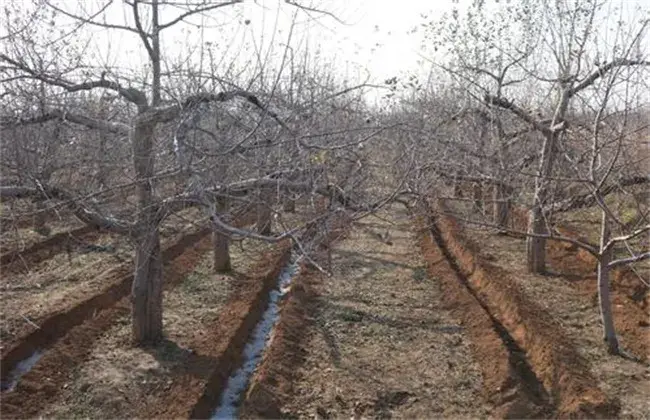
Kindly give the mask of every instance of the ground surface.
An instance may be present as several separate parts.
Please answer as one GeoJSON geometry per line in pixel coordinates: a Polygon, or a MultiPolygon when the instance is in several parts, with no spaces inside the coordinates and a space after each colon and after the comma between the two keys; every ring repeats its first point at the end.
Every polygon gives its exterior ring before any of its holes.
{"type": "Polygon", "coordinates": [[[391,213],[366,219],[352,228],[346,239],[334,246],[332,256],[334,274],[320,285],[319,312],[306,346],[306,359],[299,371],[293,395],[287,397],[283,408],[288,417],[312,418],[391,417],[415,418],[438,417],[485,417],[488,411],[481,398],[482,382],[480,372],[471,355],[463,329],[458,322],[446,309],[435,280],[428,276],[418,248],[411,222],[402,208],[391,213]]]}
{"type": "MultiPolygon", "coordinates": [[[[549,249],[551,275],[541,275],[527,274],[525,264],[526,258],[524,240],[499,235],[487,230],[472,230],[474,237],[481,246],[481,254],[495,264],[516,275],[512,276],[531,299],[547,310],[570,340],[574,342],[578,350],[590,363],[592,372],[599,382],[599,386],[608,394],[619,398],[621,402],[621,417],[642,419],[647,417],[650,407],[647,397],[650,393],[650,368],[644,363],[608,355],[602,339],[602,331],[596,293],[595,266],[579,259],[575,252],[567,252],[566,247],[553,245],[549,249]]],[[[637,318],[647,319],[647,315],[638,315],[644,312],[623,294],[614,296],[615,314],[623,348],[634,351],[637,356],[647,359],[650,340],[650,329],[638,324],[637,318]],[[628,324],[629,329],[621,331],[628,324]],[[636,318],[632,323],[627,321],[636,318]]]]}
{"type": "MultiPolygon", "coordinates": [[[[231,294],[240,276],[250,270],[268,246],[257,242],[245,241],[242,247],[233,247],[231,256],[233,265],[238,270],[229,274],[213,274],[209,237],[194,247],[191,260],[186,258],[189,269],[182,276],[177,287],[169,288],[164,292],[164,323],[166,336],[164,342],[155,347],[144,349],[133,346],[130,341],[130,318],[128,314],[123,315],[95,343],[85,361],[75,368],[67,381],[59,398],[42,411],[41,416],[55,418],[130,418],[139,416],[148,410],[152,411],[166,399],[165,394],[171,387],[175,379],[191,369],[205,383],[209,378],[208,360],[201,360],[202,354],[195,355],[193,345],[197,335],[209,331],[231,294]]],[[[168,263],[166,277],[173,276],[172,265],[168,263]]]]}
{"type": "MultiPolygon", "coordinates": [[[[553,276],[525,275],[523,241],[487,232],[470,232],[476,245],[452,238],[462,230],[452,222],[410,214],[398,204],[377,214],[333,230],[330,247],[321,247],[313,256],[320,265],[333,271],[330,277],[306,266],[283,302],[279,323],[243,404],[242,417],[335,418],[443,418],[544,417],[573,408],[584,415],[593,406],[609,409],[616,405],[602,395],[619,400],[621,418],[644,418],[650,410],[645,398],[650,392],[650,371],[645,364],[605,354],[590,277],[594,270],[567,247],[548,247],[553,276]]],[[[235,272],[220,276],[211,271],[211,241],[207,231],[187,236],[197,215],[189,215],[163,227],[166,247],[164,307],[165,340],[155,347],[138,348],[131,345],[128,288],[130,245],[111,235],[94,233],[86,238],[96,245],[115,245],[117,253],[82,252],[82,248],[31,259],[29,267],[13,266],[3,276],[3,339],[20,342],[24,332],[38,332],[37,323],[94,295],[106,295],[103,309],[93,312],[93,301],[85,305],[78,323],[69,323],[74,313],[65,315],[65,330],[48,345],[43,356],[12,392],[2,392],[4,417],[93,418],[181,418],[210,416],[229,376],[241,363],[243,348],[262,313],[279,271],[288,258],[289,244],[265,245],[250,241],[230,246],[235,272]],[[103,285],[114,271],[112,282],[120,285],[113,299],[103,285]]],[[[627,296],[631,288],[615,287],[615,309],[621,326],[622,344],[647,358],[648,330],[641,321],[648,309],[627,296]]]]}

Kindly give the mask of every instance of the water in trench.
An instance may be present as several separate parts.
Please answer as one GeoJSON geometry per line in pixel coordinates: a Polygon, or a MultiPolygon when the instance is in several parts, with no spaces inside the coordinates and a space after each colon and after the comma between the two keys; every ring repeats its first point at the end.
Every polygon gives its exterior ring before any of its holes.
{"type": "Polygon", "coordinates": [[[289,290],[291,281],[298,272],[299,259],[293,254],[288,264],[283,268],[278,277],[277,285],[269,294],[268,307],[253,332],[243,351],[244,362],[240,368],[232,374],[228,380],[227,385],[221,397],[219,405],[213,413],[212,420],[231,419],[236,417],[242,395],[247,389],[251,377],[261,360],[264,351],[269,341],[271,332],[279,317],[280,300],[289,290]]]}
{"type": "Polygon", "coordinates": [[[32,355],[25,359],[17,363],[14,369],[8,375],[6,381],[1,382],[0,389],[4,392],[8,392],[14,390],[20,379],[23,375],[30,371],[42,356],[43,352],[37,349],[32,355]]]}

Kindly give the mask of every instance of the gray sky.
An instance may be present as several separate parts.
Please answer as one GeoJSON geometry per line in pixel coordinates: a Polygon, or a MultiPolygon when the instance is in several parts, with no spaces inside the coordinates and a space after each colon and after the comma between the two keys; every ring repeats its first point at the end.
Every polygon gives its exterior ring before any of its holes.
{"type": "MultiPolygon", "coordinates": [[[[423,14],[434,20],[457,6],[461,7],[472,0],[399,0],[298,0],[302,4],[329,11],[344,23],[324,14],[302,12],[280,0],[246,0],[243,4],[221,9],[207,18],[195,18],[187,25],[180,25],[163,33],[163,46],[169,63],[178,63],[187,60],[198,60],[201,46],[209,46],[225,66],[234,61],[242,63],[255,59],[257,52],[276,60],[282,56],[289,32],[294,22],[291,46],[296,50],[308,45],[312,54],[319,50],[322,63],[333,63],[339,77],[353,83],[370,75],[373,82],[381,82],[387,78],[410,73],[425,77],[431,64],[419,57],[423,31],[417,27],[424,22],[423,14]]],[[[85,56],[98,65],[106,64],[123,68],[141,68],[146,59],[145,51],[136,35],[130,32],[87,27],[76,34],[91,41],[84,51],[85,56]]],[[[132,25],[131,10],[120,0],[115,0],[104,15],[96,19],[112,23],[132,25]]],[[[71,12],[86,14],[96,11],[107,0],[51,0],[56,4],[71,12]]],[[[70,19],[58,18],[55,29],[64,34],[76,27],[70,19]]],[[[650,0],[621,0],[627,6],[640,6],[650,11],[650,0]]],[[[179,12],[163,10],[161,19],[164,23],[179,12]]],[[[30,3],[24,0],[25,8],[30,3]]]]}

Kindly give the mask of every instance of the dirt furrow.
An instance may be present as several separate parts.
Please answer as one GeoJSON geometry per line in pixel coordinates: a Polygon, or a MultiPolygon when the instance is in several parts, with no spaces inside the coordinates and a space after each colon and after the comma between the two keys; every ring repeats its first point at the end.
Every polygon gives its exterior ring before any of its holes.
{"type": "MultiPolygon", "coordinates": [[[[2,409],[4,417],[28,417],[34,415],[60,391],[60,387],[67,379],[66,373],[83,360],[88,353],[89,347],[118,317],[129,313],[130,304],[128,296],[133,278],[131,274],[119,278],[103,292],[49,318],[35,331],[9,350],[2,358],[2,371],[3,377],[13,370],[18,362],[28,357],[37,350],[47,349],[42,358],[30,372],[24,375],[14,391],[3,394],[2,409]]],[[[187,235],[166,249],[163,254],[165,260],[173,260],[167,274],[171,271],[175,275],[164,278],[166,287],[171,287],[183,279],[183,273],[192,267],[203,253],[210,249],[211,240],[207,237],[209,230],[202,231],[187,235]],[[184,253],[191,254],[190,260],[182,257],[184,253]],[[198,252],[190,247],[198,242],[198,252]],[[179,264],[180,269],[174,269],[174,264],[179,264]]]]}
{"type": "Polygon", "coordinates": [[[290,255],[290,243],[286,241],[278,245],[274,250],[263,255],[253,269],[243,275],[237,275],[235,289],[226,304],[221,308],[219,318],[209,326],[207,330],[196,336],[190,345],[196,355],[204,361],[201,367],[203,375],[196,375],[190,370],[175,376],[167,388],[163,404],[150,404],[142,415],[147,418],[209,418],[217,404],[229,377],[241,363],[243,349],[252,331],[264,312],[270,290],[275,287],[280,270],[287,262],[290,255]]]}
{"type": "Polygon", "coordinates": [[[401,209],[370,217],[362,223],[355,223],[343,240],[332,247],[333,277],[328,277],[311,271],[298,277],[282,311],[280,321],[253,385],[249,390],[242,412],[244,418],[351,418],[386,417],[394,416],[411,418],[452,417],[485,417],[488,411],[478,394],[481,388],[480,372],[470,355],[464,330],[443,306],[441,296],[427,275],[417,252],[413,252],[415,236],[406,213],[401,209]]]}
{"type": "Polygon", "coordinates": [[[456,262],[476,295],[480,296],[489,310],[507,330],[519,346],[526,351],[531,367],[550,395],[552,404],[557,407],[557,415],[563,416],[611,417],[616,415],[620,409],[619,400],[608,397],[599,387],[588,362],[577,350],[575,346],[548,312],[527,297],[508,273],[498,267],[480,259],[477,246],[463,236],[460,226],[456,221],[444,215],[448,213],[442,203],[436,203],[436,223],[445,246],[456,262]]]}
{"type": "Polygon", "coordinates": [[[494,409],[492,415],[499,418],[537,418],[549,416],[553,411],[547,393],[532,370],[523,350],[518,346],[505,328],[492,314],[481,299],[470,287],[467,279],[455,262],[454,258],[450,255],[434,222],[429,219],[418,223],[423,226],[420,243],[430,274],[436,277],[453,313],[461,320],[471,340],[472,351],[481,368],[484,383],[483,396],[494,409]]]}
{"type": "MultiPolygon", "coordinates": [[[[251,381],[244,397],[238,414],[240,418],[281,418],[284,397],[291,394],[297,371],[306,357],[305,345],[308,338],[308,332],[313,325],[313,316],[318,310],[318,295],[317,288],[323,280],[323,274],[307,263],[303,263],[297,275],[293,278],[290,291],[281,303],[280,316],[270,338],[262,359],[251,381]]],[[[340,225],[329,233],[324,244],[310,257],[322,265],[326,265],[329,251],[334,244],[344,239],[349,228],[349,221],[340,220],[340,225]]]]}
{"type": "Polygon", "coordinates": [[[84,241],[92,241],[102,233],[94,227],[89,225],[84,226],[64,232],[57,233],[44,240],[35,243],[25,249],[9,251],[0,255],[0,264],[2,268],[3,275],[19,271],[28,271],[30,267],[66,250],[66,246],[71,246],[77,242],[84,241]]]}

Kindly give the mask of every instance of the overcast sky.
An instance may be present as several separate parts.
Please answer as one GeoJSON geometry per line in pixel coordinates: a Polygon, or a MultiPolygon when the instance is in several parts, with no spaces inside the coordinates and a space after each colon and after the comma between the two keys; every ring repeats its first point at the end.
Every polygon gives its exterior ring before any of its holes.
{"type": "MultiPolygon", "coordinates": [[[[319,48],[323,62],[333,63],[341,78],[351,82],[370,73],[373,82],[380,82],[389,77],[412,73],[422,76],[428,73],[430,64],[419,56],[423,33],[420,26],[425,20],[424,15],[430,20],[441,16],[456,6],[461,8],[472,0],[297,0],[300,4],[312,6],[327,11],[336,17],[316,12],[310,13],[285,4],[283,0],[247,0],[242,4],[221,9],[207,18],[198,18],[163,33],[164,52],[170,62],[182,62],[186,57],[199,55],[199,46],[208,44],[223,57],[223,62],[251,60],[258,48],[263,54],[272,49],[270,56],[281,57],[293,22],[292,46],[296,49],[309,45],[312,54],[319,48]]],[[[146,54],[138,37],[130,32],[87,27],[75,34],[91,38],[91,44],[83,52],[99,65],[105,64],[122,68],[136,66],[146,60],[146,54]]],[[[114,0],[105,15],[96,20],[133,26],[131,9],[120,0],[114,0]]],[[[107,0],[50,0],[70,12],[88,15],[98,10],[107,0]]],[[[55,28],[63,34],[77,27],[71,20],[59,17],[55,28]]],[[[650,8],[650,0],[621,0],[626,6],[640,6],[647,12],[650,8]]],[[[178,11],[164,9],[160,21],[165,22],[178,15],[178,11]]],[[[19,3],[23,0],[12,0],[19,3]]]]}

